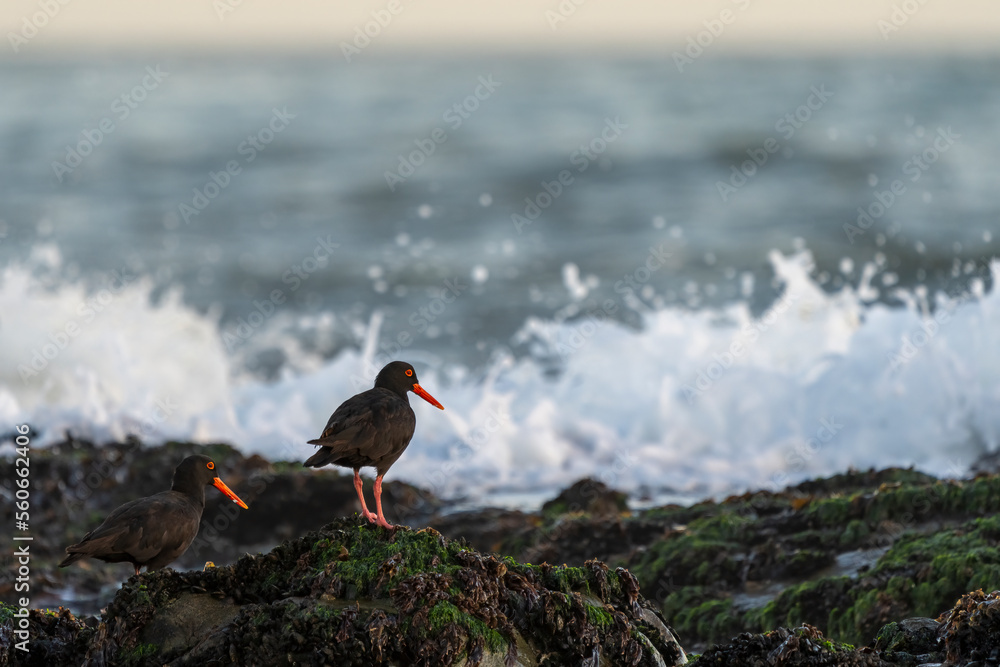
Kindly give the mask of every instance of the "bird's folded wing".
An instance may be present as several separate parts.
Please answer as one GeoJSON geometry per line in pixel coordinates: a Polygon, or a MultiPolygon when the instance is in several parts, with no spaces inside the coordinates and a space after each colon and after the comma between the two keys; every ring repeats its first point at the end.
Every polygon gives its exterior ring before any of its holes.
{"type": "Polygon", "coordinates": [[[100,545],[105,545],[117,553],[126,553],[141,562],[156,555],[163,548],[162,537],[166,530],[176,519],[177,507],[154,497],[129,502],[118,508],[106,519],[104,523],[85,537],[84,541],[91,548],[100,545]]]}
{"type": "Polygon", "coordinates": [[[332,426],[328,426],[324,431],[320,438],[308,441],[311,444],[316,444],[326,446],[333,446],[354,441],[361,433],[365,428],[365,424],[358,424],[345,428],[339,423],[332,426]]]}
{"type": "Polygon", "coordinates": [[[375,413],[384,411],[387,405],[391,405],[391,393],[376,391],[363,392],[347,400],[333,413],[319,438],[308,442],[328,446],[333,446],[337,444],[365,440],[369,435],[367,431],[375,422],[375,413]]]}

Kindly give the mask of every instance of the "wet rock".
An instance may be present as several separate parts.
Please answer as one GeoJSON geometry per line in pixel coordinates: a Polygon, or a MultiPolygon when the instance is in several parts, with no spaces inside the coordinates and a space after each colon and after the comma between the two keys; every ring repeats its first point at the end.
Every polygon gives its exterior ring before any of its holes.
{"type": "MultiPolygon", "coordinates": [[[[130,500],[169,488],[174,467],[185,457],[197,452],[211,456],[219,466],[220,476],[254,509],[244,512],[220,494],[209,488],[199,534],[186,553],[170,566],[179,569],[201,569],[208,560],[220,565],[231,563],[248,551],[267,550],[282,541],[317,529],[334,518],[355,515],[360,509],[351,476],[334,469],[316,471],[302,468],[299,462],[270,462],[257,455],[246,457],[229,445],[173,442],[150,448],[133,437],[124,442],[99,445],[67,435],[67,439],[48,448],[33,450],[31,462],[32,504],[32,599],[36,604],[54,606],[67,603],[64,593],[69,590],[74,611],[95,613],[108,604],[119,584],[132,574],[129,565],[109,565],[87,559],[62,570],[56,567],[67,545],[78,541],[114,508],[130,500]]],[[[423,525],[442,505],[432,494],[395,480],[383,486],[383,506],[391,520],[423,525]]],[[[13,588],[17,564],[7,552],[0,554],[0,600],[16,600],[13,588]]],[[[0,502],[0,522],[13,526],[13,504],[0,502]]],[[[13,493],[13,473],[0,476],[0,484],[5,492],[13,493]]],[[[371,480],[366,480],[366,492],[372,497],[371,480]]],[[[11,463],[0,459],[0,472],[11,463]]],[[[312,450],[303,444],[303,458],[312,450]]]]}
{"type": "MultiPolygon", "coordinates": [[[[626,569],[613,570],[597,560],[578,568],[528,564],[476,551],[460,541],[449,541],[434,529],[388,531],[344,519],[295,540],[286,541],[268,553],[243,556],[233,565],[183,573],[166,569],[129,578],[95,627],[68,625],[62,637],[62,652],[52,652],[48,667],[116,665],[325,665],[581,665],[681,665],[687,658],[664,620],[640,594],[637,582],[626,569]]],[[[11,664],[24,664],[13,654],[11,664]]]]}
{"type": "Polygon", "coordinates": [[[874,648],[882,653],[883,657],[896,665],[916,666],[943,660],[943,647],[940,637],[942,625],[939,621],[929,618],[911,618],[887,624],[880,630],[873,644],[874,648]]]}
{"type": "Polygon", "coordinates": [[[879,470],[871,469],[866,471],[854,469],[828,477],[805,481],[786,490],[787,493],[813,496],[818,495],[829,495],[835,493],[846,493],[880,488],[884,484],[892,485],[897,484],[929,484],[937,481],[937,477],[909,468],[899,468],[892,467],[879,470]]]}
{"type": "Polygon", "coordinates": [[[942,633],[948,665],[961,665],[970,667],[978,663],[984,666],[1000,664],[1000,591],[994,591],[988,594],[978,589],[961,597],[951,610],[942,615],[939,619],[943,624],[942,633]]]}
{"type": "Polygon", "coordinates": [[[826,639],[820,631],[808,624],[792,629],[782,628],[762,634],[741,634],[725,646],[714,646],[691,663],[691,667],[768,667],[772,666],[791,667],[889,667],[889,663],[868,649],[859,650],[850,645],[841,645],[826,639]]]}
{"type": "Polygon", "coordinates": [[[68,610],[60,608],[57,612],[29,609],[27,621],[29,637],[25,652],[16,647],[23,639],[14,635],[15,628],[23,630],[23,626],[14,615],[18,610],[0,603],[0,667],[18,666],[27,667],[45,667],[76,664],[84,653],[97,625],[96,618],[78,619],[68,610]]]}
{"type": "Polygon", "coordinates": [[[464,539],[477,549],[483,551],[507,553],[521,558],[518,547],[511,549],[507,546],[528,542],[541,523],[540,517],[520,511],[495,508],[484,508],[475,510],[455,512],[433,517],[428,523],[448,537],[464,539]]]}
{"type": "Polygon", "coordinates": [[[139,635],[140,645],[156,645],[163,654],[171,654],[201,640],[204,636],[215,634],[218,628],[231,622],[241,609],[231,601],[222,600],[206,593],[191,593],[182,596],[158,610],[154,617],[142,630],[139,635]]]}
{"type": "Polygon", "coordinates": [[[597,517],[615,516],[628,511],[626,494],[612,489],[602,482],[588,478],[575,482],[570,488],[564,490],[555,498],[544,503],[542,507],[542,514],[552,516],[564,514],[584,513],[597,517]]]}
{"type": "MultiPolygon", "coordinates": [[[[757,638],[777,627],[815,626],[831,639],[869,646],[880,658],[897,665],[933,663],[944,648],[932,649],[911,617],[935,617],[971,588],[995,586],[1000,574],[1000,476],[984,475],[968,480],[940,480],[912,470],[852,471],[777,491],[759,491],[688,506],[671,505],[627,514],[614,492],[582,480],[537,513],[488,508],[455,514],[430,494],[395,481],[385,484],[385,508],[390,520],[433,526],[450,538],[464,538],[478,551],[500,553],[518,562],[567,564],[600,582],[601,575],[586,564],[593,558],[627,568],[635,577],[636,594],[669,621],[687,647],[701,651],[712,643],[729,646],[741,632],[757,638]]],[[[227,445],[168,444],[163,447],[139,447],[137,441],[100,446],[70,439],[51,450],[38,450],[32,460],[34,529],[32,603],[55,606],[53,594],[70,586],[92,601],[75,599],[73,611],[105,607],[131,568],[86,561],[61,571],[53,567],[65,547],[122,502],[168,486],[172,466],[189,452],[206,451],[219,462],[222,475],[251,505],[253,513],[236,512],[232,503],[211,491],[199,538],[173,568],[201,570],[206,559],[225,566],[246,552],[267,551],[280,539],[292,539],[338,516],[352,516],[359,508],[348,473],[303,470],[295,463],[271,463],[258,456],[245,457],[227,445]]],[[[368,599],[356,592],[357,585],[341,577],[330,598],[317,606],[308,592],[294,593],[310,609],[371,621],[369,648],[389,655],[401,631],[373,613],[379,608],[389,618],[400,612],[387,589],[368,599]]],[[[487,633],[453,630],[453,641],[440,648],[445,658],[464,640],[471,655],[491,660],[487,633]]],[[[443,629],[449,616],[466,611],[449,597],[440,597],[441,606],[423,622],[443,629]]],[[[14,562],[1,552],[0,600],[12,600],[14,562]]],[[[422,578],[423,590],[434,599],[460,587],[452,578],[422,578]]],[[[589,622],[615,623],[596,598],[582,602],[589,622]]],[[[345,541],[327,555],[328,560],[351,564],[356,556],[345,541]]],[[[390,580],[401,565],[388,553],[379,565],[390,580]]],[[[250,604],[266,604],[234,592],[232,604],[242,611],[250,604]]],[[[573,626],[586,647],[594,641],[587,624],[573,626]]],[[[953,642],[957,647],[972,626],[958,624],[953,642]]],[[[515,645],[529,641],[516,625],[509,635],[515,645]]],[[[0,520],[12,524],[11,508],[0,503],[0,520]]],[[[210,596],[196,584],[188,592],[210,596]]],[[[138,643],[140,653],[157,642],[138,643]]],[[[1,475],[0,484],[9,484],[12,475],[1,475]]],[[[990,655],[972,660],[990,665],[990,655]]],[[[238,615],[224,627],[239,626],[238,615]]],[[[621,646],[623,656],[635,646],[621,646]]]]}
{"type": "Polygon", "coordinates": [[[724,641],[741,632],[761,633],[777,627],[807,623],[823,630],[827,637],[855,644],[867,644],[885,624],[915,616],[934,617],[971,588],[994,584],[1000,571],[1000,554],[995,546],[1000,537],[1000,476],[980,476],[971,480],[934,480],[907,470],[846,474],[826,485],[822,480],[806,486],[817,495],[805,496],[801,485],[782,493],[758,492],[730,498],[723,502],[652,509],[624,522],[660,523],[665,532],[648,544],[635,544],[634,556],[617,560],[635,573],[646,597],[657,602],[686,645],[696,649],[724,641]],[[867,481],[878,482],[877,487],[841,492],[867,481]]]}

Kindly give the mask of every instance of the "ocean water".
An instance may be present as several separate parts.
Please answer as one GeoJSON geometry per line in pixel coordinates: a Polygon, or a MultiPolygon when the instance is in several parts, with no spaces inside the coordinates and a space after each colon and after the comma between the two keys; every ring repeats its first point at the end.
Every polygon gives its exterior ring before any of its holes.
{"type": "Polygon", "coordinates": [[[912,465],[937,474],[963,475],[974,458],[998,447],[998,305],[993,284],[1000,226],[1000,70],[997,59],[774,59],[702,58],[679,72],[668,55],[640,60],[561,57],[360,58],[349,65],[337,55],[280,59],[230,56],[0,61],[0,356],[0,422],[32,424],[42,447],[70,431],[85,437],[219,440],[277,459],[301,459],[339,402],[368,386],[384,361],[399,358],[414,362],[423,385],[447,407],[442,413],[416,399],[417,435],[390,475],[472,503],[525,504],[588,474],[632,493],[637,502],[697,498],[789,483],[854,467],[912,465]]]}

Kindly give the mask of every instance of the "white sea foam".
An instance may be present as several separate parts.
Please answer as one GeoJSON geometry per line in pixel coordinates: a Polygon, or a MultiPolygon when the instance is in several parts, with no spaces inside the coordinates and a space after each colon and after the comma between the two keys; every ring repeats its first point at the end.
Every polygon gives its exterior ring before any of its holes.
{"type": "MultiPolygon", "coordinates": [[[[559,359],[559,373],[535,359],[500,356],[480,375],[462,368],[419,367],[421,383],[447,407],[443,413],[414,398],[418,424],[414,441],[390,474],[448,496],[548,492],[590,474],[631,492],[643,488],[693,497],[762,487],[769,488],[854,467],[912,465],[936,474],[960,476],[979,453],[996,449],[1000,430],[1000,357],[992,332],[1000,329],[1000,297],[974,283],[974,298],[936,297],[932,315],[924,292],[894,292],[906,306],[866,305],[875,292],[870,284],[828,295],[811,278],[808,251],[788,257],[773,252],[771,261],[785,288],[781,298],[758,318],[741,302],[719,310],[664,309],[647,313],[639,332],[598,316],[562,322],[531,320],[522,331],[559,359]]],[[[258,452],[276,459],[304,459],[313,449],[304,442],[318,434],[331,411],[345,398],[371,385],[379,317],[369,324],[367,345],[321,363],[295,364],[276,381],[263,382],[246,373],[222,345],[217,321],[185,306],[176,292],[151,302],[151,283],[139,278],[101,290],[71,281],[48,286],[30,268],[13,266],[4,271],[1,287],[0,416],[7,424],[28,422],[41,432],[40,446],[58,440],[65,430],[100,440],[138,432],[148,443],[170,438],[231,442],[244,452],[258,452]],[[103,309],[90,316],[85,308],[96,299],[103,309]]]]}

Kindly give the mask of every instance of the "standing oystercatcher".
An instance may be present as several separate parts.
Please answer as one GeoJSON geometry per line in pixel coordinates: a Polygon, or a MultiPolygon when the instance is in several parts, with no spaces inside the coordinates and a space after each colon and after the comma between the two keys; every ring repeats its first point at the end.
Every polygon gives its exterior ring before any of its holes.
{"type": "Polygon", "coordinates": [[[173,561],[186,551],[198,533],[201,518],[205,505],[205,486],[212,484],[244,509],[249,507],[217,476],[215,463],[207,456],[194,455],[186,457],[175,469],[171,490],[125,503],[113,511],[100,526],[85,535],[79,543],[66,547],[67,556],[59,563],[59,567],[65,567],[84,557],[90,557],[109,562],[131,562],[138,576],[141,566],[146,566],[148,571],[160,569],[173,561]]]}
{"type": "Polygon", "coordinates": [[[420,386],[412,366],[406,362],[395,361],[386,365],[377,375],[374,388],[353,396],[340,405],[330,418],[321,436],[308,444],[320,445],[320,449],[304,462],[305,467],[320,467],[329,464],[352,468],[354,472],[354,485],[361,503],[363,517],[389,530],[394,527],[384,519],[381,502],[381,487],[383,476],[408,446],[415,430],[415,415],[409,404],[407,393],[412,391],[442,411],[444,407],[420,386]],[[377,514],[373,515],[367,508],[362,491],[362,483],[359,473],[360,467],[375,466],[377,473],[374,488],[377,514]]]}

